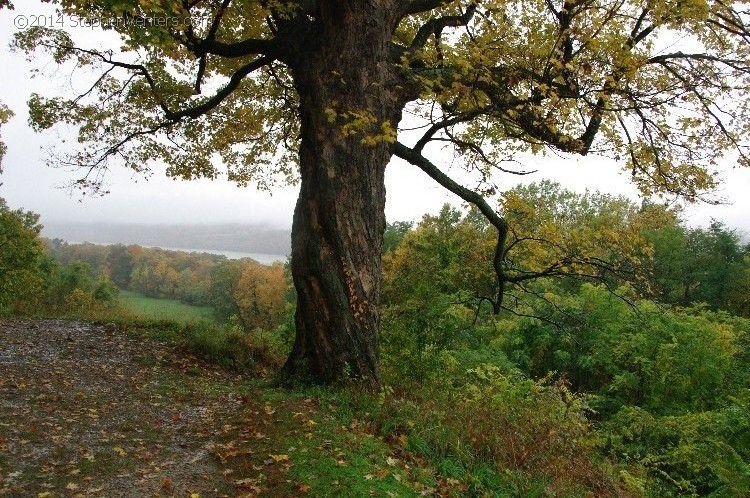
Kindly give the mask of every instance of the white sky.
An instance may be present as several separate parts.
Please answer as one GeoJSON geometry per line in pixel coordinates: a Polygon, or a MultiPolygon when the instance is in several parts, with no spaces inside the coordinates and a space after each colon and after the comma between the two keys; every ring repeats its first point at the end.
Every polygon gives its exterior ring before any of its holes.
{"type": "MultiPolygon", "coordinates": [[[[158,168],[147,182],[122,169],[112,171],[108,177],[110,194],[101,198],[85,199],[70,196],[62,186],[77,173],[48,167],[43,163],[47,153],[42,150],[59,142],[62,136],[54,131],[38,136],[27,125],[26,101],[31,93],[57,93],[64,79],[29,78],[31,67],[20,54],[12,54],[7,46],[17,29],[14,24],[15,17],[50,13],[50,7],[35,0],[16,2],[16,11],[0,10],[0,68],[4,69],[0,81],[0,99],[17,114],[2,130],[2,139],[9,148],[3,163],[0,194],[11,207],[21,207],[40,213],[43,221],[89,222],[100,221],[150,223],[209,223],[232,222],[265,223],[283,227],[290,227],[297,191],[294,187],[279,188],[271,195],[249,188],[240,188],[226,181],[178,181],[167,178],[158,168]]],[[[553,157],[529,157],[526,167],[540,172],[523,178],[524,183],[549,178],[577,191],[588,189],[629,196],[637,200],[636,191],[614,161],[595,157],[564,159],[553,157]]],[[[389,220],[418,220],[425,212],[436,212],[445,201],[458,205],[460,201],[416,168],[395,159],[389,166],[386,174],[387,194],[386,214],[389,220]]],[[[750,169],[732,169],[730,165],[725,174],[725,182],[720,195],[732,205],[713,206],[701,205],[689,207],[685,213],[692,225],[706,225],[711,218],[719,219],[731,227],[740,229],[745,235],[750,234],[750,169]]],[[[93,31],[78,33],[82,40],[101,44],[100,35],[93,31]]],[[[501,189],[519,182],[518,177],[498,178],[501,189]]],[[[460,172],[448,171],[456,178],[461,178],[460,172]]]]}

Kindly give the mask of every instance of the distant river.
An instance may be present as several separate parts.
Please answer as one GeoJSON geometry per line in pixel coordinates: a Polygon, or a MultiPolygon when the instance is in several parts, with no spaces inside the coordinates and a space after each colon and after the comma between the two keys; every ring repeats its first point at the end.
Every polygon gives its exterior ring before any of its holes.
{"type": "MultiPolygon", "coordinates": [[[[270,265],[276,262],[287,262],[287,256],[282,254],[274,254],[256,253],[232,251],[228,251],[213,249],[202,249],[188,248],[168,247],[154,246],[135,244],[147,248],[155,248],[173,251],[204,253],[222,255],[230,259],[235,259],[250,258],[264,265],[270,265]]],[[[97,245],[113,245],[113,243],[91,242],[85,242],[97,245]]],[[[66,241],[70,244],[81,244],[81,242],[73,241],[66,241]]]]}
{"type": "MultiPolygon", "coordinates": [[[[253,253],[232,251],[228,251],[209,249],[195,249],[185,248],[161,247],[161,249],[169,250],[173,251],[205,253],[222,255],[230,259],[235,259],[250,258],[263,264],[270,265],[276,262],[286,262],[288,256],[277,254],[253,253]]],[[[145,247],[152,247],[150,246],[142,246],[145,247]]]]}
{"type": "Polygon", "coordinates": [[[235,259],[250,258],[265,265],[271,265],[278,261],[285,263],[287,258],[284,254],[265,254],[257,252],[222,251],[218,249],[186,249],[183,247],[162,247],[159,249],[165,249],[169,251],[196,252],[206,252],[210,254],[219,254],[228,258],[226,259],[235,259]]]}

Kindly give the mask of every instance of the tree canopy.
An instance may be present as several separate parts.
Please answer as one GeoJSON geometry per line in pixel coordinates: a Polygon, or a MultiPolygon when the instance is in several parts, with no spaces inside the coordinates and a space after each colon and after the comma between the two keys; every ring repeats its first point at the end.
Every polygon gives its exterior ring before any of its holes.
{"type": "MultiPolygon", "coordinates": [[[[394,2],[388,8],[396,19],[389,59],[382,62],[404,77],[403,101],[415,103],[408,108],[425,120],[425,132],[413,147],[394,145],[395,154],[429,170],[421,153],[430,141],[449,142],[468,164],[489,172],[519,150],[547,148],[582,154],[597,152],[623,158],[643,193],[677,192],[694,198],[716,185],[715,168],[723,153],[733,148],[744,165],[746,158],[747,106],[739,97],[748,83],[748,31],[740,4],[698,0],[688,2],[526,1],[441,1],[394,2]]],[[[292,177],[298,142],[298,102],[290,70],[305,38],[320,29],[324,16],[335,16],[337,8],[325,1],[234,1],[130,0],[99,2],[67,0],[58,3],[63,12],[89,22],[107,24],[124,38],[121,52],[76,46],[72,35],[63,29],[31,28],[16,35],[16,48],[29,52],[44,48],[58,64],[70,60],[101,74],[85,92],[71,97],[31,97],[32,123],[39,130],[63,121],[79,126],[82,149],[66,159],[72,163],[92,168],[85,185],[96,187],[101,178],[97,175],[113,158],[140,172],[157,160],[169,164],[168,174],[188,178],[217,176],[220,168],[213,155],[218,153],[232,180],[266,185],[274,173],[292,177]]],[[[377,123],[363,110],[329,108],[329,119],[345,134],[357,135],[364,141],[396,141],[397,133],[388,123],[377,123]]]]}

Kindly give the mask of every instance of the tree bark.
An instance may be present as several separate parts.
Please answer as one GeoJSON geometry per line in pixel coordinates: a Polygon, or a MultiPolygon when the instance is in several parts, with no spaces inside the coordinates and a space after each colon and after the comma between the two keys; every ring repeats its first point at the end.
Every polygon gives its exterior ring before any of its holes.
{"type": "Polygon", "coordinates": [[[297,292],[296,339],[283,371],[288,375],[326,384],[350,376],[376,387],[380,382],[378,341],[381,277],[381,246],[385,223],[385,168],[391,156],[391,144],[386,141],[367,144],[362,140],[382,132],[381,123],[388,123],[394,130],[400,117],[400,110],[387,89],[391,79],[388,52],[394,21],[387,17],[392,10],[387,2],[358,1],[319,2],[320,30],[306,37],[301,52],[290,65],[300,99],[301,134],[300,161],[301,188],[294,214],[292,232],[292,274],[297,292]],[[372,123],[345,130],[346,125],[355,122],[354,114],[372,117],[372,123]]]}

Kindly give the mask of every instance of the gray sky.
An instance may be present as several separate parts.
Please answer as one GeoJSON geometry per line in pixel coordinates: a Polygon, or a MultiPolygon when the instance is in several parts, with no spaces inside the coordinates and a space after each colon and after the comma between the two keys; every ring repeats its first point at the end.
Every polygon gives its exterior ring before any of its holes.
{"type": "MultiPolygon", "coordinates": [[[[0,83],[0,99],[17,114],[2,130],[3,141],[8,145],[0,194],[13,207],[21,207],[41,213],[42,221],[73,222],[105,221],[151,223],[198,223],[231,222],[265,223],[282,227],[290,227],[297,191],[296,187],[279,188],[271,195],[250,188],[240,188],[226,181],[183,181],[168,179],[157,166],[148,182],[122,169],[114,169],[108,176],[110,194],[101,198],[79,199],[60,186],[77,177],[75,172],[47,167],[44,163],[45,149],[60,142],[67,133],[52,131],[38,136],[27,125],[26,101],[31,92],[56,94],[67,85],[64,73],[53,79],[29,78],[31,67],[20,54],[11,54],[7,46],[17,29],[14,24],[15,17],[49,13],[51,8],[34,0],[16,2],[16,11],[0,10],[0,67],[4,68],[0,83]]],[[[637,200],[637,194],[618,164],[611,160],[594,157],[563,159],[553,156],[524,159],[525,168],[540,171],[523,179],[527,182],[550,178],[578,192],[587,189],[625,195],[637,200]]],[[[459,206],[460,200],[444,190],[418,169],[395,159],[387,169],[387,216],[389,220],[418,220],[425,212],[435,212],[447,201],[459,206]]],[[[724,185],[720,195],[730,201],[730,205],[714,206],[700,205],[688,207],[686,215],[692,225],[705,225],[713,217],[746,234],[750,233],[750,169],[731,168],[732,161],[728,159],[724,185]]],[[[76,35],[83,42],[102,45],[102,35],[79,27],[76,35]]],[[[497,178],[501,188],[510,187],[519,181],[518,177],[497,178]]],[[[469,181],[460,171],[446,170],[455,178],[469,181]]],[[[44,68],[50,73],[56,69],[51,65],[44,68]]]]}

